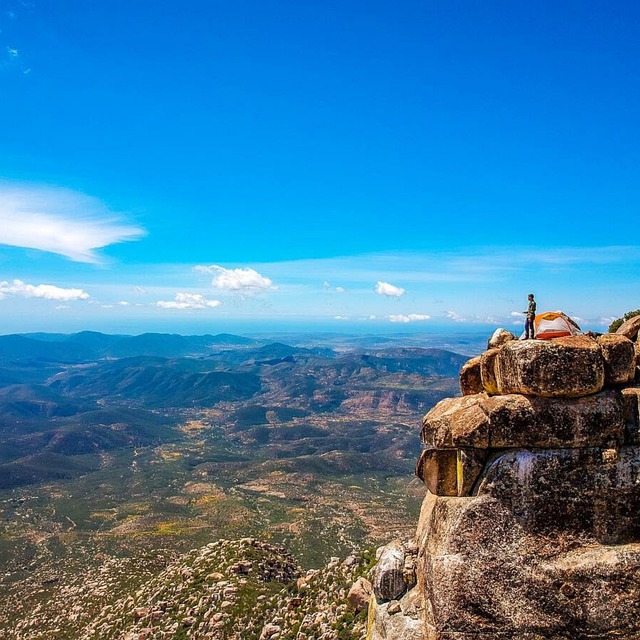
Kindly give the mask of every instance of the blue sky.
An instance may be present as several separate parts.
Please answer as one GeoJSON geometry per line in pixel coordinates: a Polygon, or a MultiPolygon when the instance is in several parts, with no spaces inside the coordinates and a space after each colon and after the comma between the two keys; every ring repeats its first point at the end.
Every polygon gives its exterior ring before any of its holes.
{"type": "Polygon", "coordinates": [[[182,333],[299,325],[338,331],[463,329],[519,324],[529,291],[535,292],[541,309],[562,309],[595,330],[640,303],[638,221],[640,149],[640,4],[629,2],[322,1],[146,2],[55,0],[0,0],[0,331],[173,331],[182,333]]]}

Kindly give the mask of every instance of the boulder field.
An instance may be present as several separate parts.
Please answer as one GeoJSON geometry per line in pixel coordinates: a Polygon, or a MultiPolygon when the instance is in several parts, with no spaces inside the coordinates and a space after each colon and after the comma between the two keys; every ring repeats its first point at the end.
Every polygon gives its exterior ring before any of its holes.
{"type": "Polygon", "coordinates": [[[609,638],[632,640],[640,639],[640,388],[638,335],[640,320],[623,325],[616,334],[575,336],[550,340],[518,340],[504,329],[494,333],[484,354],[467,362],[460,371],[461,396],[440,401],[424,418],[420,437],[425,446],[415,470],[427,489],[414,541],[394,541],[382,550],[373,574],[373,591],[369,607],[368,640],[591,640],[609,638]]]}

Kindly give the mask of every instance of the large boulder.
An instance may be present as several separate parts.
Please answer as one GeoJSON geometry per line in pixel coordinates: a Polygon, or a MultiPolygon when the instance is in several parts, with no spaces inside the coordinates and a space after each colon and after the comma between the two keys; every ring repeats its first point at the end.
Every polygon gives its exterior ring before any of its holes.
{"type": "Polygon", "coordinates": [[[382,603],[399,598],[406,590],[406,585],[404,581],[404,574],[405,552],[402,544],[399,540],[395,540],[383,547],[383,550],[374,570],[373,579],[373,592],[378,603],[382,603]]]}
{"type": "Polygon", "coordinates": [[[415,473],[424,483],[431,493],[442,496],[466,496],[471,494],[474,486],[483,471],[487,457],[487,451],[479,449],[465,448],[467,449],[424,449],[417,463],[415,473]]]}
{"type": "Polygon", "coordinates": [[[490,448],[522,447],[559,448],[601,447],[616,443],[622,444],[624,440],[623,400],[618,392],[607,390],[596,394],[578,398],[552,398],[520,395],[516,394],[483,398],[482,405],[490,423],[489,434],[490,448]]]}
{"type": "Polygon", "coordinates": [[[605,545],[640,542],[640,483],[624,481],[640,473],[640,448],[634,447],[545,450],[511,450],[495,459],[487,468],[477,490],[478,497],[486,495],[505,504],[511,512],[520,532],[540,536],[548,543],[562,535],[562,543],[569,546],[578,541],[582,544],[588,540],[605,545]]]}
{"type": "Polygon", "coordinates": [[[479,393],[483,391],[483,388],[481,376],[481,356],[476,357],[471,359],[462,366],[459,376],[460,384],[462,395],[470,395],[479,393]]]}
{"type": "Polygon", "coordinates": [[[393,602],[378,604],[373,598],[369,608],[367,640],[425,640],[424,609],[424,598],[419,590],[415,589],[405,594],[399,602],[393,602]]]}
{"type": "Polygon", "coordinates": [[[420,436],[423,443],[429,446],[437,448],[446,448],[467,447],[487,449],[489,445],[489,422],[481,401],[489,397],[485,394],[477,394],[458,398],[446,398],[435,405],[423,418],[423,428],[420,436]]]}
{"type": "Polygon", "coordinates": [[[550,397],[578,397],[598,392],[603,388],[605,381],[605,366],[601,348],[596,341],[586,336],[573,336],[549,340],[508,341],[491,359],[486,357],[490,352],[483,354],[487,371],[482,370],[484,388],[490,393],[495,393],[494,386],[500,394],[517,393],[550,397]]]}
{"type": "MultiPolygon", "coordinates": [[[[623,443],[625,438],[624,398],[619,391],[607,390],[599,393],[580,398],[551,398],[510,394],[502,396],[489,396],[485,393],[442,400],[424,417],[420,440],[428,446],[440,449],[453,448],[468,448],[491,449],[515,447],[566,448],[608,446],[612,442],[623,443]]],[[[638,413],[636,409],[634,425],[638,425],[638,413]]]]}
{"type": "Polygon", "coordinates": [[[507,330],[503,328],[497,328],[494,332],[488,342],[487,349],[499,348],[507,342],[517,339],[515,335],[507,330]]]}
{"type": "Polygon", "coordinates": [[[352,609],[357,612],[365,610],[368,608],[372,593],[372,585],[365,577],[359,577],[350,589],[347,596],[347,600],[352,609]]]}
{"type": "Polygon", "coordinates": [[[631,340],[636,340],[638,335],[640,331],[640,315],[633,317],[626,321],[616,330],[616,334],[621,335],[630,339],[631,340]]]}
{"type": "Polygon", "coordinates": [[[458,495],[458,455],[456,449],[440,449],[430,448],[423,451],[416,465],[415,473],[417,477],[421,479],[427,487],[430,492],[436,495],[454,496],[458,495]]]}
{"type": "Polygon", "coordinates": [[[484,352],[481,356],[481,382],[485,391],[490,394],[497,394],[500,392],[496,375],[496,365],[500,350],[499,348],[493,348],[484,352]]]}
{"type": "Polygon", "coordinates": [[[564,639],[581,640],[611,637],[636,640],[640,632],[640,487],[624,480],[638,476],[640,449],[627,447],[619,449],[509,451],[495,460],[478,488],[477,496],[462,499],[426,495],[416,538],[420,547],[419,584],[427,601],[424,640],[564,639]]]}
{"type": "Polygon", "coordinates": [[[635,344],[625,336],[617,334],[603,334],[596,339],[601,348],[605,364],[605,384],[610,385],[628,384],[634,380],[636,367],[636,357],[635,344]]]}

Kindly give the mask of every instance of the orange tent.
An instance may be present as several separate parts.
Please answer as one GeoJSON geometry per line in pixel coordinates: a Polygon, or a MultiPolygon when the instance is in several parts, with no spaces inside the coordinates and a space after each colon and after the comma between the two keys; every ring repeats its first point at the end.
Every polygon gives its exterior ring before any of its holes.
{"type": "Polygon", "coordinates": [[[566,315],[561,312],[544,312],[535,316],[534,322],[535,336],[538,339],[548,339],[567,336],[577,335],[582,333],[578,325],[566,315]]]}

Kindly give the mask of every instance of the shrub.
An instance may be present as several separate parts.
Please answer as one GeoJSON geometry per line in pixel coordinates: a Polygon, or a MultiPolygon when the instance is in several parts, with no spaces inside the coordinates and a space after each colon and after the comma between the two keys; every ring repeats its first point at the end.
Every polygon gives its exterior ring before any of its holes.
{"type": "Polygon", "coordinates": [[[636,309],[636,310],[625,313],[623,317],[615,320],[610,324],[609,329],[609,333],[615,333],[620,326],[625,322],[631,318],[640,315],[640,309],[636,309]]]}

